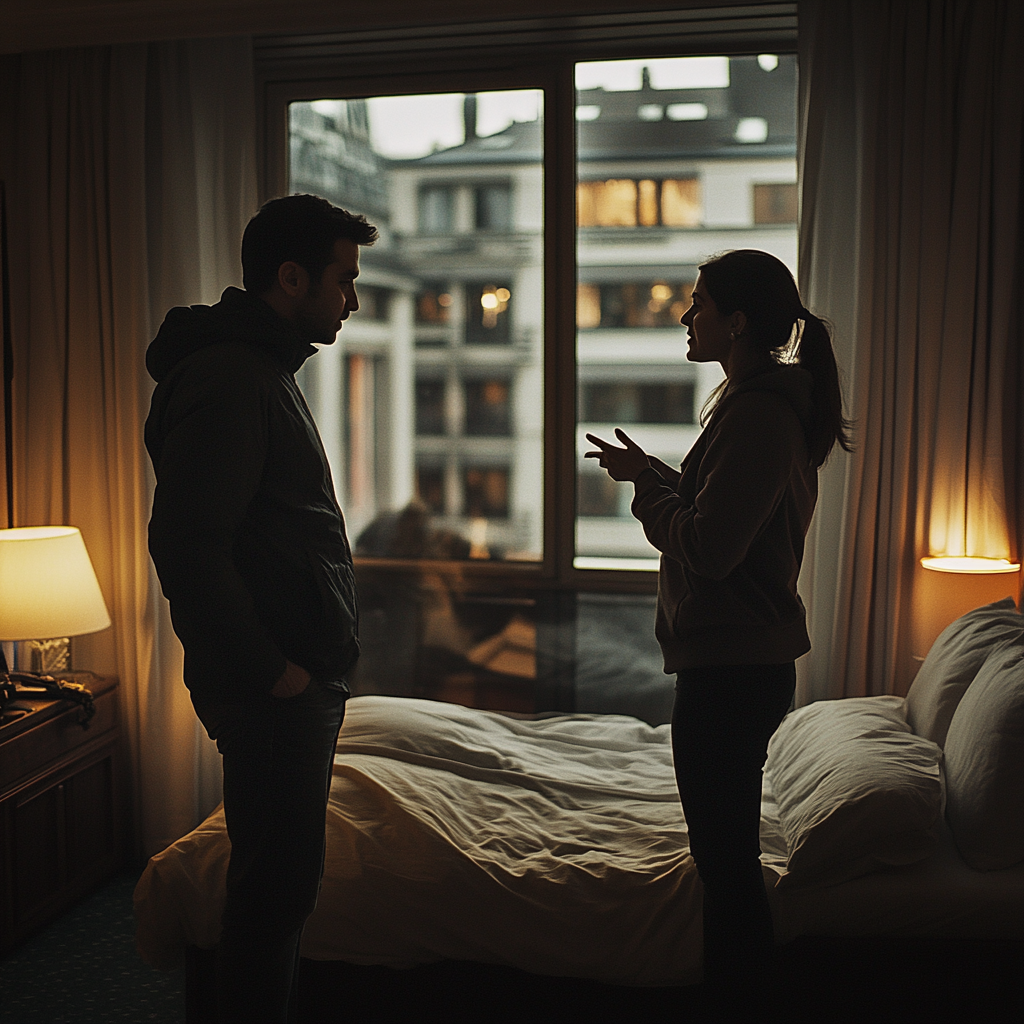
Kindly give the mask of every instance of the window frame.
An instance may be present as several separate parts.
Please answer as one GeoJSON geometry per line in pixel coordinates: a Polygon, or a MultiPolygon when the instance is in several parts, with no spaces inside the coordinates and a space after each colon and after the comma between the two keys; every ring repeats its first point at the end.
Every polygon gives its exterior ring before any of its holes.
{"type": "Polygon", "coordinates": [[[577,279],[575,63],[583,61],[684,56],[796,53],[796,3],[773,3],[730,9],[690,9],[454,26],[422,26],[416,30],[377,31],[325,36],[267,37],[256,41],[260,201],[288,192],[288,104],[330,97],[359,98],[386,95],[537,89],[544,93],[544,136],[543,535],[543,559],[538,562],[436,562],[360,557],[360,564],[387,572],[439,572],[458,576],[464,587],[483,592],[523,589],[655,594],[658,574],[645,570],[575,568],[577,429],[576,305],[577,279]],[[382,60],[402,71],[381,73],[382,60]]]}

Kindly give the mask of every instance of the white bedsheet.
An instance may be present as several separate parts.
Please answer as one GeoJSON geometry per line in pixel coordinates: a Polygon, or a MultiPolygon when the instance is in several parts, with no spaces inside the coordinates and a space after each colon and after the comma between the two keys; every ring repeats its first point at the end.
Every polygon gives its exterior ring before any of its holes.
{"type": "MultiPolygon", "coordinates": [[[[700,893],[673,778],[667,726],[656,728],[623,716],[556,716],[527,721],[430,701],[370,696],[351,699],[339,743],[329,810],[327,864],[319,903],[304,932],[303,955],[314,958],[399,966],[450,958],[507,964],[535,972],[641,985],[686,984],[700,975],[700,893]]],[[[210,949],[217,941],[228,850],[220,813],[152,860],[136,891],[139,948],[145,960],[158,966],[177,964],[184,942],[210,949]]]]}
{"type": "MultiPolygon", "coordinates": [[[[528,721],[421,699],[364,696],[350,700],[337,752],[327,825],[327,861],[320,901],[304,932],[302,952],[306,957],[401,967],[448,958],[507,964],[530,971],[638,985],[690,984],[699,980],[701,953],[700,889],[675,788],[668,731],[624,716],[554,716],[528,721]]],[[[1024,938],[1024,865],[990,874],[972,871],[960,860],[948,836],[937,852],[919,864],[875,872],[830,888],[773,888],[787,858],[772,794],[766,785],[762,810],[762,856],[779,942],[804,934],[847,936],[878,934],[1024,938]]],[[[229,847],[220,810],[197,829],[151,860],[136,890],[137,936],[142,958],[157,967],[177,966],[186,943],[212,949],[218,938],[229,847]]]]}

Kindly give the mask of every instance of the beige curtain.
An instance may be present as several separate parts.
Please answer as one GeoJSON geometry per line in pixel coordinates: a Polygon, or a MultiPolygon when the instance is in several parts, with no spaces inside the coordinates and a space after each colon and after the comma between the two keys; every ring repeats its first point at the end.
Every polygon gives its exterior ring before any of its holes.
{"type": "Polygon", "coordinates": [[[923,584],[918,559],[928,554],[1018,555],[1022,536],[1021,326],[1018,308],[1022,261],[1021,147],[1024,118],[1024,7],[1010,0],[890,0],[802,0],[799,7],[802,210],[800,277],[807,305],[833,318],[859,450],[854,457],[838,455],[822,475],[822,490],[801,583],[809,604],[813,651],[801,667],[797,700],[904,691],[915,669],[913,590],[923,584]]]}
{"type": "Polygon", "coordinates": [[[58,51],[3,58],[3,174],[8,183],[15,380],[15,494],[17,525],[68,523],[81,528],[114,621],[110,630],[74,640],[76,664],[119,676],[134,801],[137,852],[152,853],[190,829],[219,798],[219,766],[215,749],[198,727],[181,679],[181,654],[151,569],[145,540],[153,481],[141,434],[152,386],[144,367],[145,348],[169,305],[212,301],[241,275],[237,255],[241,230],[256,206],[253,78],[249,40],[233,39],[58,51]]]}

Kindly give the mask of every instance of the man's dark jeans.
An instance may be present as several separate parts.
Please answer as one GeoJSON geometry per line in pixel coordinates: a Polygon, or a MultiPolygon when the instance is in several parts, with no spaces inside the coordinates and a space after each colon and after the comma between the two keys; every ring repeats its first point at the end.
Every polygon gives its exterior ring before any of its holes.
{"type": "Polygon", "coordinates": [[[762,776],[769,741],[790,706],[795,686],[795,666],[791,664],[706,666],[679,672],[672,723],[673,760],[693,857],[703,884],[704,979],[710,984],[731,987],[748,982],[755,985],[769,964],[773,946],[773,925],[761,868],[759,831],[762,776]]]}
{"type": "Polygon", "coordinates": [[[223,756],[224,804],[231,849],[222,932],[217,954],[218,1014],[224,1022],[284,1022],[288,1019],[297,971],[300,939],[305,920],[315,907],[324,863],[326,810],[336,739],[343,719],[347,692],[346,684],[311,681],[303,693],[286,700],[258,694],[245,702],[193,695],[195,710],[223,756]]]}

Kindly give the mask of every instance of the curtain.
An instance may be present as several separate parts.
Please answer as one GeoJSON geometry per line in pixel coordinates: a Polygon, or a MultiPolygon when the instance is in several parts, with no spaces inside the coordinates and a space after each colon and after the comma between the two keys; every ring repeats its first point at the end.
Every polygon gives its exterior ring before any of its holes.
{"type": "Polygon", "coordinates": [[[915,594],[923,587],[919,558],[929,554],[1018,556],[1024,536],[1024,435],[1020,411],[1022,330],[1018,310],[1022,262],[1021,148],[1024,119],[1024,8],[1010,0],[975,3],[970,0],[803,0],[799,5],[801,168],[800,281],[806,305],[835,322],[837,352],[855,425],[856,455],[836,455],[821,476],[821,494],[801,583],[809,605],[813,652],[800,667],[798,700],[905,691],[915,666],[915,594]]]}
{"type": "Polygon", "coordinates": [[[151,854],[193,827],[219,798],[219,758],[195,719],[181,676],[181,653],[147,555],[146,532],[153,482],[141,435],[152,385],[143,365],[146,347],[168,306],[215,300],[222,288],[239,280],[238,246],[242,229],[256,207],[255,121],[251,45],[247,38],[89,48],[2,57],[3,105],[0,133],[10,209],[12,339],[15,347],[14,410],[16,524],[69,523],[81,529],[114,622],[110,630],[73,640],[76,665],[118,675],[135,813],[136,853],[151,854]]]}

